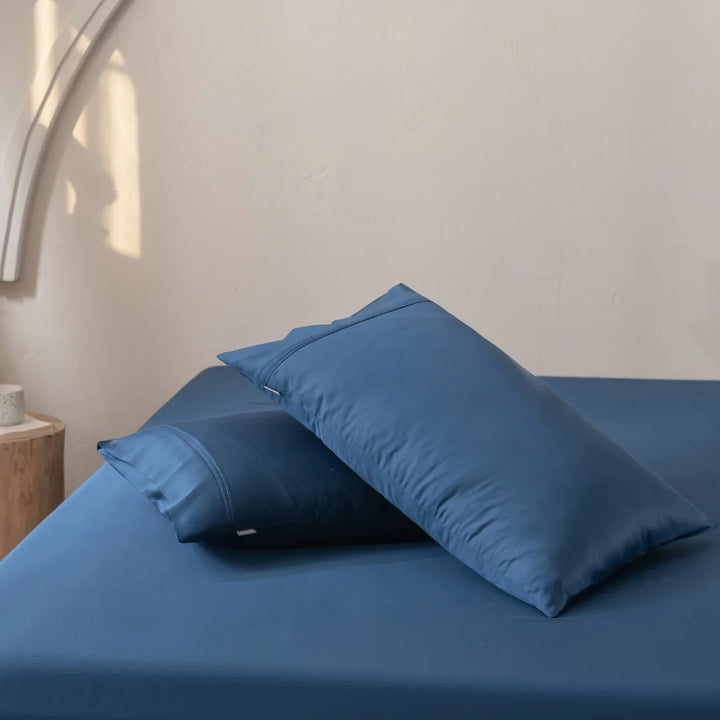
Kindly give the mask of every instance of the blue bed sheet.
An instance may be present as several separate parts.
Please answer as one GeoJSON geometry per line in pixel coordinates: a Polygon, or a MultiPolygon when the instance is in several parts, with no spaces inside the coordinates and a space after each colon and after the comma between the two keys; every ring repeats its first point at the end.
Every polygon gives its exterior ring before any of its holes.
{"type": "MultiPolygon", "coordinates": [[[[720,718],[720,535],[717,530],[655,551],[578,600],[560,617],[551,620],[493,587],[433,543],[258,551],[242,551],[176,543],[171,524],[107,465],[102,467],[0,564],[0,718],[73,718],[77,720],[211,718],[338,720],[468,718],[491,720],[577,719],[679,720],[720,718]]],[[[720,518],[720,382],[651,381],[551,378],[550,384],[602,429],[679,489],[714,519],[720,518]]],[[[212,368],[200,374],[151,419],[149,423],[232,411],[236,398],[257,392],[228,368],[212,368]]]]}

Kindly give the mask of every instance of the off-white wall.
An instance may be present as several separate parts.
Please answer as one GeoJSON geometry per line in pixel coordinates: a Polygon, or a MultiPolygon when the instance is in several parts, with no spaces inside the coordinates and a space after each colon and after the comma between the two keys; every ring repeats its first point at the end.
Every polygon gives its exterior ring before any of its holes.
{"type": "Polygon", "coordinates": [[[0,5],[0,161],[4,154],[5,146],[25,97],[28,93],[36,72],[50,52],[54,39],[53,26],[61,27],[68,21],[73,9],[78,6],[78,0],[1,0],[0,5]]]}
{"type": "MultiPolygon", "coordinates": [[[[85,71],[58,124],[37,194],[20,283],[0,286],[0,369],[4,380],[24,383],[31,407],[68,421],[68,488],[73,489],[96,465],[95,440],[131,431],[174,391],[221,350],[275,338],[293,326],[343,316],[401,280],[439,301],[538,373],[618,376],[720,378],[720,8],[714,0],[553,0],[365,0],[161,2],[130,2],[85,71]]],[[[0,63],[0,94],[17,91],[15,66],[0,63]]],[[[0,48],[19,31],[0,6],[0,48]]]]}

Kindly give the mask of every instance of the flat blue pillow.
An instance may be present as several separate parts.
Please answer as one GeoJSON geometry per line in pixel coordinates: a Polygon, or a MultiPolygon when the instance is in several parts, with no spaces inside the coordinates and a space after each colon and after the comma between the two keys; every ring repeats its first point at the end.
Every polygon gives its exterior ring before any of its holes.
{"type": "Polygon", "coordinates": [[[404,285],[399,285],[351,317],[322,325],[293,330],[284,340],[225,353],[219,359],[240,371],[319,437],[338,456],[450,552],[495,585],[553,617],[562,611],[570,599],[652,548],[710,527],[708,519],[681,495],[593,427],[543,383],[464,323],[404,285]]]}
{"type": "Polygon", "coordinates": [[[233,539],[247,547],[425,538],[421,530],[346,466],[311,433],[278,407],[271,406],[232,414],[202,418],[145,428],[127,437],[99,443],[98,450],[105,460],[155,504],[158,510],[173,522],[179,541],[233,539]]]}

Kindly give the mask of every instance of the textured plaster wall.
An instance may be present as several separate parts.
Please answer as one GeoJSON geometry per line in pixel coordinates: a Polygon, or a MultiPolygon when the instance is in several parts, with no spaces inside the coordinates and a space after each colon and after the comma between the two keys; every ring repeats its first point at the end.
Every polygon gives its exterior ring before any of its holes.
{"type": "MultiPolygon", "coordinates": [[[[22,280],[0,288],[0,368],[3,380],[24,383],[30,406],[68,421],[67,484],[70,491],[97,465],[95,441],[130,431],[219,351],[276,337],[295,325],[347,314],[400,280],[441,302],[537,373],[720,379],[720,5],[708,1],[438,0],[130,2],[86,68],[59,121],[34,204],[22,280]]],[[[7,49],[21,34],[32,44],[34,25],[18,0],[0,5],[0,98],[7,109],[32,74],[33,52],[7,49]]],[[[0,132],[8,126],[1,110],[0,132]]]]}

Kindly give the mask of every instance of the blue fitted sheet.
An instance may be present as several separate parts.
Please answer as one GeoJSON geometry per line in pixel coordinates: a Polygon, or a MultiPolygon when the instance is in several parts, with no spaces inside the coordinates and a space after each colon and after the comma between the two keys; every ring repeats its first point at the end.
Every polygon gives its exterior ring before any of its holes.
{"type": "MultiPolygon", "coordinates": [[[[720,717],[720,534],[717,530],[658,549],[581,598],[560,617],[551,620],[492,586],[432,543],[243,552],[176,543],[171,524],[107,465],[102,467],[0,564],[0,718],[92,719],[229,718],[276,720],[292,717],[334,720],[466,718],[489,720],[576,719],[688,720],[720,717]]],[[[670,482],[714,519],[720,518],[720,382],[551,379],[550,384],[598,426],[670,482]]],[[[256,392],[234,370],[214,367],[200,374],[151,419],[150,423],[232,411],[237,397],[256,392]]]]}

